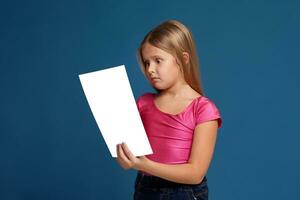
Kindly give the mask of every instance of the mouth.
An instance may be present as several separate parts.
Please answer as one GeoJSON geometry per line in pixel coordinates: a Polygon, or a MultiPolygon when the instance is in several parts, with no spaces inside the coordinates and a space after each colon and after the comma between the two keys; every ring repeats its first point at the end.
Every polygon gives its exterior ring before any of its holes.
{"type": "Polygon", "coordinates": [[[155,77],[154,77],[150,79],[152,80],[150,81],[154,82],[159,80],[159,78],[155,77]]]}

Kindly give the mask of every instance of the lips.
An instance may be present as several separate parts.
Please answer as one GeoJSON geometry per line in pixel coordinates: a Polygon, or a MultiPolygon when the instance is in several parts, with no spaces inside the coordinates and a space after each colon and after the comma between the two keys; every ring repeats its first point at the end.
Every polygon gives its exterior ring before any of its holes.
{"type": "Polygon", "coordinates": [[[154,78],[151,78],[152,83],[153,82],[158,80],[160,79],[156,77],[152,77],[154,78]]]}

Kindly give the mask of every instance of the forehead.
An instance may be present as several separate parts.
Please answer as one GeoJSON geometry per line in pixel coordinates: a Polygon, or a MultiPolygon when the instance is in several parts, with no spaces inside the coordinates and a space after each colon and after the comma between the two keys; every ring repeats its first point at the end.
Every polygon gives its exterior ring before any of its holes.
{"type": "Polygon", "coordinates": [[[165,51],[150,44],[149,43],[145,43],[142,47],[142,55],[144,59],[149,59],[155,57],[167,57],[172,56],[172,55],[165,51]]]}

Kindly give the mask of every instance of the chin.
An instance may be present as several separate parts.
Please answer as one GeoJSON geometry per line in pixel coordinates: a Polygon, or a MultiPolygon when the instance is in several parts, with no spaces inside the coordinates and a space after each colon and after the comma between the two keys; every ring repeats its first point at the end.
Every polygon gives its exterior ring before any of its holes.
{"type": "Polygon", "coordinates": [[[161,87],[153,86],[153,88],[154,88],[161,91],[168,89],[167,87],[161,87]]]}

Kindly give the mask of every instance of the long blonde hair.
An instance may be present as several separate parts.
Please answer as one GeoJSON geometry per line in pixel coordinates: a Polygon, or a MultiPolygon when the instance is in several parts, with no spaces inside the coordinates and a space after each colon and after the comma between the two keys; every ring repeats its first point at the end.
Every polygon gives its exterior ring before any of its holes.
{"type": "MultiPolygon", "coordinates": [[[[199,59],[198,58],[196,48],[191,31],[184,25],[178,21],[174,20],[169,20],[160,24],[156,27],[146,34],[139,47],[137,53],[137,58],[142,70],[143,74],[146,76],[145,68],[142,56],[142,48],[145,43],[148,43],[169,53],[174,56],[179,63],[180,68],[186,82],[195,90],[200,94],[204,96],[204,93],[200,79],[199,59]],[[185,64],[182,52],[187,52],[189,55],[189,63],[185,64]]],[[[153,88],[158,92],[161,91],[155,88],[153,88]]]]}

